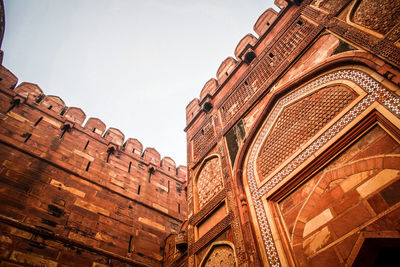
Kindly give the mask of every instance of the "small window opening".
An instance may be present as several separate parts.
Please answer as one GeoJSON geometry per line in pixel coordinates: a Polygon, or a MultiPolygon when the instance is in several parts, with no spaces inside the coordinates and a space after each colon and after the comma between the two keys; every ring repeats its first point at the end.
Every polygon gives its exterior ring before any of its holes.
{"type": "Polygon", "coordinates": [[[85,171],[88,171],[90,167],[91,162],[89,161],[86,167],[85,171]]]}
{"type": "Polygon", "coordinates": [[[271,53],[270,52],[269,57],[273,58],[275,56],[273,55],[275,54],[271,53]]]}
{"type": "Polygon", "coordinates": [[[244,58],[244,62],[247,64],[249,64],[256,58],[256,54],[252,51],[251,51],[247,53],[246,54],[244,58]]]}
{"type": "Polygon", "coordinates": [[[89,139],[86,143],[86,144],[83,150],[84,152],[87,148],[89,143],[89,139]]]}
{"type": "Polygon", "coordinates": [[[203,107],[203,111],[208,112],[212,109],[213,106],[212,105],[210,102],[205,102],[207,103],[204,103],[203,107]]]}
{"type": "Polygon", "coordinates": [[[96,129],[97,128],[93,128],[92,132],[95,133],[96,129]]]}
{"type": "Polygon", "coordinates": [[[32,135],[31,133],[26,133],[21,136],[25,138],[24,143],[25,143],[29,140],[32,135]]]}
{"type": "Polygon", "coordinates": [[[110,157],[110,155],[114,153],[115,152],[115,148],[111,146],[111,148],[110,146],[107,150],[107,156],[106,161],[108,164],[110,157]]]}
{"type": "Polygon", "coordinates": [[[229,75],[228,72],[225,72],[225,75],[228,76],[229,75]]]}
{"type": "Polygon", "coordinates": [[[20,102],[20,99],[14,99],[9,103],[11,104],[10,108],[5,112],[7,113],[13,109],[15,107],[19,106],[20,102]]]}
{"type": "Polygon", "coordinates": [[[170,169],[172,168],[168,167],[168,171],[170,171],[170,169]]]}
{"type": "Polygon", "coordinates": [[[268,22],[265,24],[268,26],[270,26],[270,23],[268,22]]]}
{"type": "Polygon", "coordinates": [[[170,181],[168,181],[168,194],[170,191],[170,181]]]}
{"type": "Polygon", "coordinates": [[[303,25],[303,22],[300,20],[298,20],[297,23],[299,26],[303,25]]]}
{"type": "Polygon", "coordinates": [[[148,172],[149,172],[148,181],[150,184],[151,180],[151,176],[155,171],[154,167],[150,167],[148,172]]]}
{"type": "Polygon", "coordinates": [[[131,168],[132,162],[129,162],[128,173],[132,172],[131,171],[131,168]]]}
{"type": "Polygon", "coordinates": [[[180,214],[180,204],[178,202],[178,214],[180,214]]]}
{"type": "Polygon", "coordinates": [[[247,87],[248,83],[246,80],[244,83],[247,87]]]}
{"type": "Polygon", "coordinates": [[[132,149],[132,153],[135,153],[135,149],[132,149]]]}
{"type": "Polygon", "coordinates": [[[60,136],[60,139],[62,139],[66,132],[70,131],[71,127],[69,124],[64,124],[61,128],[62,132],[60,136]]]}
{"type": "Polygon", "coordinates": [[[204,135],[204,129],[202,129],[201,132],[202,135],[204,135]]]}
{"type": "Polygon", "coordinates": [[[138,186],[137,194],[140,195],[140,193],[141,185],[138,186]]]}
{"type": "Polygon", "coordinates": [[[43,118],[44,117],[41,117],[35,122],[34,127],[36,126],[40,123],[43,118]]]}
{"type": "Polygon", "coordinates": [[[48,110],[51,110],[53,106],[51,104],[49,107],[48,105],[48,110]]]}

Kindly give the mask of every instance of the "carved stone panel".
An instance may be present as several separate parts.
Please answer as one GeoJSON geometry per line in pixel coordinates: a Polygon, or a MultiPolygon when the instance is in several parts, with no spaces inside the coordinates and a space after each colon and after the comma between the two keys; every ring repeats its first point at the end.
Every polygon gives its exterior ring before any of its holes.
{"type": "Polygon", "coordinates": [[[352,18],[353,22],[366,28],[380,33],[384,35],[388,33],[396,24],[400,22],[400,0],[363,0],[355,7],[353,19],[352,18]]]}
{"type": "Polygon", "coordinates": [[[260,177],[260,181],[267,177],[297,150],[320,130],[355,98],[355,94],[348,88],[342,85],[337,85],[324,88],[303,98],[296,102],[285,108],[275,122],[271,131],[265,140],[258,157],[257,161],[260,177]]]}
{"type": "Polygon", "coordinates": [[[222,190],[223,186],[221,168],[220,162],[218,157],[214,157],[207,160],[203,166],[198,177],[197,184],[198,201],[198,205],[199,209],[200,209],[213,198],[216,194],[222,190]]]}

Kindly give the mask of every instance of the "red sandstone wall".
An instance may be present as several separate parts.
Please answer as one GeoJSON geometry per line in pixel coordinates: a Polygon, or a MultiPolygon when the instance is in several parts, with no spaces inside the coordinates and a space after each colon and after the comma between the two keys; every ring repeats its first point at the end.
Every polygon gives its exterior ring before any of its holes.
{"type": "Polygon", "coordinates": [[[99,120],[90,118],[84,127],[85,114],[78,108],[67,108],[60,98],[48,96],[41,97],[41,90],[35,85],[24,83],[14,89],[17,79],[1,65],[0,80],[0,248],[0,256],[1,264],[16,264],[38,266],[54,266],[58,264],[66,266],[121,266],[125,264],[140,264],[150,266],[162,266],[165,239],[169,234],[177,232],[186,215],[186,168],[182,166],[177,168],[171,158],[161,159],[156,149],[148,148],[143,151],[140,142],[131,138],[124,144],[124,135],[116,129],[111,128],[105,132],[105,125],[99,120]]]}
{"type": "MultiPolygon", "coordinates": [[[[369,194],[361,196],[355,193],[357,186],[363,186],[361,181],[345,192],[341,191],[338,180],[327,189],[326,198],[318,198],[308,208],[315,215],[321,211],[319,205],[332,210],[332,221],[302,239],[295,235],[296,247],[286,239],[286,231],[294,225],[275,224],[273,220],[287,210],[273,210],[275,201],[281,201],[290,190],[303,192],[294,185],[300,179],[296,174],[304,172],[314,172],[337,154],[325,152],[315,140],[345,113],[344,109],[349,109],[367,94],[380,95],[368,109],[376,116],[390,121],[387,127],[396,138],[392,145],[396,147],[398,143],[400,79],[399,10],[393,1],[307,0],[303,1],[275,1],[282,10],[278,13],[266,11],[257,21],[254,29],[259,36],[254,37],[247,35],[240,41],[234,52],[236,59],[229,57],[222,62],[215,79],[211,78],[201,90],[199,99],[195,98],[187,107],[188,195],[188,266],[205,266],[217,262],[229,262],[233,256],[239,266],[331,265],[342,265],[353,261],[361,243],[359,236],[353,235],[351,240],[343,236],[358,230],[365,231],[383,229],[393,232],[386,237],[399,238],[394,232],[398,230],[398,199],[391,194],[398,189],[398,168],[393,165],[371,169],[374,174],[391,172],[391,182],[384,182],[372,175],[363,181],[366,187],[376,181],[369,194]],[[327,81],[326,76],[319,81],[318,93],[296,100],[302,107],[288,116],[289,109],[284,109],[295,96],[294,92],[304,87],[319,78],[326,72],[335,73],[335,81],[326,85],[326,92],[320,90],[327,81]],[[354,77],[345,77],[346,82],[336,78],[335,68],[365,71],[360,79],[355,78],[363,72],[353,72],[354,77]],[[350,90],[345,99],[336,91],[342,87],[350,90]],[[351,223],[350,218],[355,216],[358,208],[365,211],[351,223]],[[248,167],[252,154],[257,163],[248,167]],[[265,134],[266,139],[256,139],[258,134],[265,134]],[[259,150],[249,150],[263,143],[259,150]],[[266,121],[272,115],[277,121],[266,121]],[[316,150],[307,156],[308,148],[316,150]],[[349,92],[361,87],[363,91],[349,92]],[[297,163],[306,157],[306,163],[297,163]],[[364,78],[371,82],[362,84],[364,78]],[[276,110],[278,103],[282,109],[276,110]],[[260,172],[260,166],[266,170],[260,172]],[[389,226],[389,220],[395,221],[389,226]],[[219,159],[211,164],[212,159],[219,159]]],[[[346,131],[358,124],[354,122],[334,138],[328,145],[344,146],[346,131]]],[[[372,128],[373,115],[365,113],[350,118],[355,121],[368,120],[372,128]]],[[[299,225],[304,224],[306,218],[286,213],[283,219],[300,220],[299,225]]],[[[373,149],[363,148],[363,157],[375,157],[373,149]]],[[[364,134],[362,129],[351,133],[353,140],[364,134]]],[[[288,202],[295,203],[300,201],[289,197],[288,202]]],[[[340,178],[348,182],[354,178],[348,179],[343,174],[340,178]]],[[[382,161],[393,162],[392,155],[382,161]]],[[[391,145],[381,143],[384,148],[391,145]]],[[[360,111],[358,107],[351,114],[360,111]]]]}

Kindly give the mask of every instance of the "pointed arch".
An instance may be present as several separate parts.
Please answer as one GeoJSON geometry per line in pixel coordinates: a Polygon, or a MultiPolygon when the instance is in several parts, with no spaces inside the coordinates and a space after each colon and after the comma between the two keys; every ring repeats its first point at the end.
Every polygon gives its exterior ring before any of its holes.
{"type": "MultiPolygon", "coordinates": [[[[273,92],[264,109],[251,130],[239,152],[234,165],[234,180],[240,195],[244,195],[249,204],[241,208],[249,209],[258,241],[254,241],[259,245],[263,255],[270,264],[281,263],[290,263],[290,259],[282,258],[283,248],[282,240],[272,234],[277,229],[272,229],[268,221],[272,218],[266,212],[262,196],[271,195],[277,189],[276,185],[285,183],[295,175],[298,171],[315,158],[314,153],[320,153],[330,145],[348,130],[350,126],[358,116],[365,117],[366,112],[379,104],[389,111],[384,114],[398,120],[400,116],[399,97],[391,92],[392,89],[399,90],[392,85],[381,76],[366,66],[376,68],[376,64],[362,55],[357,60],[358,65],[353,62],[355,58],[339,57],[328,60],[303,76],[298,80],[292,82],[273,92]],[[357,98],[347,111],[336,116],[333,122],[320,131],[313,140],[301,147],[300,151],[285,162],[284,166],[269,177],[265,183],[257,183],[256,165],[254,163],[265,135],[260,137],[260,133],[266,128],[266,119],[272,113],[281,99],[297,88],[321,86],[335,81],[340,83],[348,81],[364,91],[360,98],[357,98]],[[390,91],[385,86],[393,86],[390,91]],[[254,148],[256,142],[258,147],[254,148]]],[[[277,115],[282,114],[277,111],[277,115]]]]}

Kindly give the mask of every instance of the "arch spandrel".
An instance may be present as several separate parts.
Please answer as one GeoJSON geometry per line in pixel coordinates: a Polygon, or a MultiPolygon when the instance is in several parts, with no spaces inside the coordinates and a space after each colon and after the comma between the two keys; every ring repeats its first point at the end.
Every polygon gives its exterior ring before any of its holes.
{"type": "MultiPolygon", "coordinates": [[[[352,99],[337,112],[335,111],[331,119],[318,129],[310,139],[297,147],[292,155],[288,155],[276,169],[271,171],[261,182],[257,162],[262,147],[266,145],[265,141],[280,115],[284,114],[284,108],[276,109],[290,93],[284,95],[273,101],[273,107],[267,105],[264,109],[269,110],[263,122],[259,122],[260,128],[248,138],[254,138],[245,144],[249,145],[241,151],[247,151],[245,155],[239,157],[243,162],[238,164],[244,166],[243,170],[244,188],[246,192],[252,217],[262,253],[271,265],[279,266],[283,264],[291,263],[291,259],[285,252],[282,239],[276,232],[276,226],[270,221],[272,216],[265,200],[283,188],[284,184],[295,178],[298,173],[319,156],[331,145],[338,141],[347,132],[353,127],[372,110],[384,108],[384,114],[397,121],[393,125],[400,125],[400,97],[384,86],[379,82],[370,76],[377,77],[376,73],[364,67],[349,66],[335,69],[321,75],[306,84],[299,86],[290,92],[304,92],[308,90],[315,92],[326,90],[338,86],[347,90],[354,90],[352,99]],[[268,122],[273,114],[277,115],[275,119],[268,122]]],[[[283,92],[276,90],[275,97],[283,92]]],[[[333,105],[334,110],[339,109],[333,105]]],[[[308,94],[311,98],[313,94],[308,94]]],[[[308,107],[311,111],[313,107],[308,107]]],[[[283,139],[291,138],[287,136],[283,139]]]]}
{"type": "Polygon", "coordinates": [[[212,244],[206,253],[199,265],[199,266],[204,267],[212,267],[216,266],[221,267],[233,267],[237,266],[235,252],[233,246],[230,242],[224,241],[217,241],[212,244]]]}
{"type": "MultiPolygon", "coordinates": [[[[333,119],[355,99],[357,95],[352,89],[345,85],[341,84],[335,84],[320,89],[305,96],[298,100],[294,100],[280,111],[275,109],[271,113],[280,113],[273,124],[269,133],[265,138],[257,156],[257,169],[261,183],[283,163],[288,159],[304,144],[333,119]]],[[[285,97],[282,101],[286,101],[285,97]]]]}

